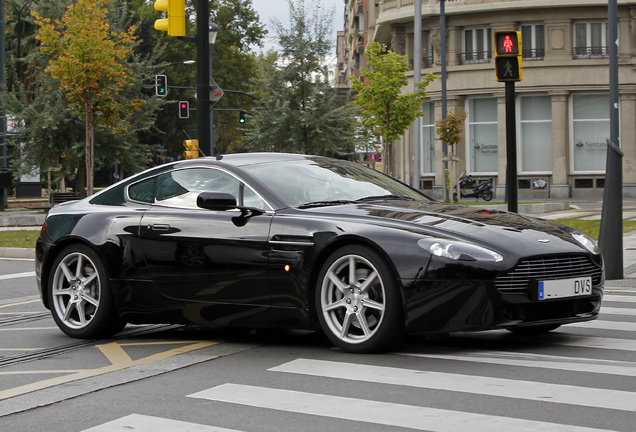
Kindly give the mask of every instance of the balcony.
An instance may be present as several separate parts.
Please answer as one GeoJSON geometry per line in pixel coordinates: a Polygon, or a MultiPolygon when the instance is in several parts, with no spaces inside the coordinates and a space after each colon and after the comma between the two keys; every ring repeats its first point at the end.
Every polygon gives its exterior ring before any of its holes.
{"type": "MultiPolygon", "coordinates": [[[[433,56],[429,56],[427,57],[422,57],[421,62],[421,68],[424,69],[432,68],[434,63],[434,61],[433,56]]],[[[414,70],[414,59],[410,59],[409,62],[409,66],[410,70],[414,70]]]]}
{"type": "Polygon", "coordinates": [[[542,49],[523,49],[522,52],[522,56],[523,60],[532,61],[537,61],[544,60],[545,54],[545,49],[541,48],[542,49]]]}
{"type": "Polygon", "coordinates": [[[457,60],[459,65],[475,64],[484,63],[490,63],[492,58],[492,51],[468,51],[457,54],[457,60]]]}
{"type": "Polygon", "coordinates": [[[593,46],[591,47],[574,47],[573,56],[574,59],[581,59],[604,58],[609,58],[609,46],[593,46]]]}

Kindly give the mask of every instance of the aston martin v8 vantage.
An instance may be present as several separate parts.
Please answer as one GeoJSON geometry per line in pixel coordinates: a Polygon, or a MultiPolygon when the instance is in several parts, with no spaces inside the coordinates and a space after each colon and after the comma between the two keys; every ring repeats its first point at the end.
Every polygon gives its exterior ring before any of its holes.
{"type": "Polygon", "coordinates": [[[128,323],[172,323],[202,326],[227,326],[311,329],[322,330],[334,345],[348,352],[369,352],[387,349],[408,332],[438,334],[495,329],[537,333],[549,331],[565,324],[596,319],[603,297],[604,270],[602,258],[596,243],[586,235],[557,223],[511,213],[439,202],[401,182],[360,164],[317,156],[271,153],[227,155],[174,162],[146,170],[84,199],[55,206],[49,211],[36,246],[36,274],[42,300],[63,332],[78,339],[113,336],[128,323]]]}

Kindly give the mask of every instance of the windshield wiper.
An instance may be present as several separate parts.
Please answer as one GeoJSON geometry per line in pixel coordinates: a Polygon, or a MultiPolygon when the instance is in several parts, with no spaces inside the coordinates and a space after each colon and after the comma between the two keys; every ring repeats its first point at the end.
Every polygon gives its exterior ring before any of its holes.
{"type": "Polygon", "coordinates": [[[356,203],[356,201],[346,200],[333,200],[329,201],[319,201],[306,203],[299,206],[298,207],[299,209],[303,209],[315,207],[330,206],[350,204],[352,204],[356,203]]]}
{"type": "Polygon", "coordinates": [[[411,197],[406,196],[392,195],[381,195],[377,196],[370,196],[361,198],[355,201],[358,202],[368,202],[372,201],[389,200],[403,200],[414,201],[415,199],[411,197]]]}

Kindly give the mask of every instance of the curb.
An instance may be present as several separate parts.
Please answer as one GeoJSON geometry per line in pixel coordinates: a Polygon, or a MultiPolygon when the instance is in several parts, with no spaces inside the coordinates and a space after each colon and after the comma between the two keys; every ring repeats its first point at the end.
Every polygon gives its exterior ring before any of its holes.
{"type": "Polygon", "coordinates": [[[0,216],[0,227],[7,227],[30,226],[42,226],[46,217],[46,213],[40,213],[30,214],[22,213],[20,214],[8,215],[0,216]]]}
{"type": "Polygon", "coordinates": [[[0,247],[0,258],[28,259],[35,259],[35,248],[20,248],[0,247]]]}

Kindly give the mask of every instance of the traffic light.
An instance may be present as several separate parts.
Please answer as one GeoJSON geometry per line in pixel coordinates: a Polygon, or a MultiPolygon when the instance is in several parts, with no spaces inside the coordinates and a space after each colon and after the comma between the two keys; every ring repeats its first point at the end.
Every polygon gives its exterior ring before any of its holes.
{"type": "Polygon", "coordinates": [[[163,31],[167,31],[169,36],[185,36],[185,0],[156,0],[153,7],[157,10],[167,12],[167,18],[159,19],[155,21],[155,29],[163,31]]]}
{"type": "Polygon", "coordinates": [[[181,118],[185,119],[189,118],[189,102],[187,101],[180,101],[179,104],[179,118],[181,118]]]}
{"type": "Polygon", "coordinates": [[[517,31],[500,31],[495,33],[494,42],[495,40],[495,66],[496,78],[498,82],[513,81],[522,81],[522,45],[521,32],[517,31]]]}
{"type": "Polygon", "coordinates": [[[239,111],[239,123],[242,124],[246,123],[246,113],[243,111],[239,111]]]}
{"type": "Polygon", "coordinates": [[[165,75],[156,75],[156,94],[159,96],[167,96],[167,76],[165,75]]]}
{"type": "Polygon", "coordinates": [[[194,140],[192,139],[190,140],[186,140],[183,142],[183,146],[187,149],[183,153],[184,158],[189,159],[199,158],[198,144],[198,140],[194,140]]]}

